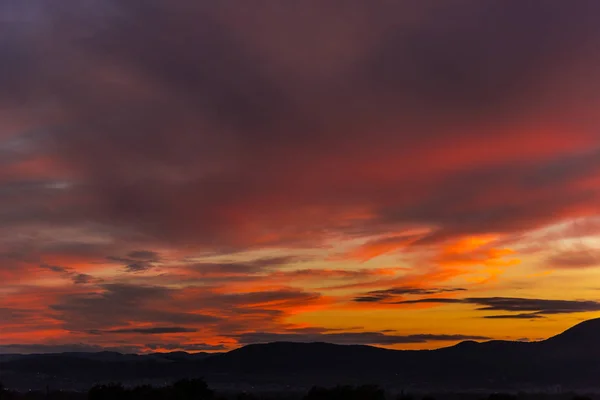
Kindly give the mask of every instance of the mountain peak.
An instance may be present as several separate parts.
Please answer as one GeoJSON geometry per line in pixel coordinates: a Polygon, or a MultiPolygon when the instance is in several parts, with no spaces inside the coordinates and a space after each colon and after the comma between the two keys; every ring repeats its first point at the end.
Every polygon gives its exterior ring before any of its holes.
{"type": "Polygon", "coordinates": [[[546,342],[568,344],[575,346],[581,346],[587,343],[593,343],[595,346],[600,340],[600,318],[597,318],[584,321],[576,325],[553,337],[549,338],[546,342]]]}

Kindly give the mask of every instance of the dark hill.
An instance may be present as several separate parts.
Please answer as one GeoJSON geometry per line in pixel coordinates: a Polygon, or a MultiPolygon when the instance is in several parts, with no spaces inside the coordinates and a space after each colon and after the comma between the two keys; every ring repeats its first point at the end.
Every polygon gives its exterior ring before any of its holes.
{"type": "Polygon", "coordinates": [[[587,348],[588,351],[593,350],[600,349],[600,318],[582,322],[559,334],[544,341],[544,342],[553,346],[563,346],[573,348],[578,347],[583,348],[587,348]]]}
{"type": "Polygon", "coordinates": [[[67,385],[75,379],[83,385],[105,380],[138,381],[154,378],[157,384],[176,378],[204,376],[208,381],[223,384],[251,383],[258,386],[266,384],[311,386],[315,384],[360,383],[377,383],[400,388],[419,387],[430,389],[469,389],[473,388],[508,389],[538,388],[556,384],[575,388],[600,386],[600,319],[584,322],[556,336],[541,342],[511,342],[507,341],[463,342],[453,346],[436,350],[410,351],[389,350],[370,346],[317,343],[294,343],[284,342],[250,345],[222,354],[155,353],[147,355],[121,355],[117,353],[69,353],[45,355],[11,356],[0,363],[0,379],[9,385],[13,382],[23,382],[41,387],[62,382],[67,385]]]}
{"type": "Polygon", "coordinates": [[[310,370],[318,370],[353,366],[360,367],[354,364],[372,363],[377,364],[394,360],[396,351],[369,346],[357,345],[338,345],[326,343],[305,343],[278,342],[274,343],[249,345],[207,360],[207,365],[216,370],[225,371],[257,371],[272,372],[310,370]]]}
{"type": "Polygon", "coordinates": [[[467,388],[486,386],[536,385],[569,384],[583,386],[597,385],[595,376],[600,376],[600,337],[600,319],[584,322],[556,336],[541,342],[488,341],[480,343],[471,341],[463,342],[451,347],[428,351],[405,351],[389,350],[368,346],[345,346],[322,343],[276,343],[251,345],[208,359],[206,365],[210,371],[235,373],[250,376],[269,374],[281,381],[307,376],[325,380],[331,377],[331,382],[363,380],[389,383],[452,386],[467,388]]]}

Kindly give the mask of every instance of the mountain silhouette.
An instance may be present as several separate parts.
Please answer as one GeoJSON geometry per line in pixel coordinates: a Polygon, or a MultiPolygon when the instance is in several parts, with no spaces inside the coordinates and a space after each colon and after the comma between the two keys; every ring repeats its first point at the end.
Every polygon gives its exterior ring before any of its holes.
{"type": "Polygon", "coordinates": [[[600,374],[600,318],[583,322],[549,339],[536,342],[489,341],[485,342],[466,341],[452,346],[435,350],[392,350],[362,345],[338,345],[326,343],[304,343],[282,342],[250,345],[224,353],[214,354],[205,353],[193,354],[180,352],[137,355],[108,352],[94,353],[70,353],[0,357],[1,379],[9,385],[11,381],[44,384],[43,380],[52,378],[55,382],[96,382],[106,380],[134,381],[144,379],[159,379],[163,381],[171,379],[203,376],[209,381],[225,385],[243,382],[259,385],[301,386],[370,383],[407,388],[411,387],[455,389],[496,388],[508,389],[543,388],[558,384],[566,387],[585,388],[600,386],[597,378],[600,374]]]}
{"type": "Polygon", "coordinates": [[[600,350],[599,344],[600,338],[600,317],[582,322],[568,329],[562,333],[543,341],[554,346],[559,346],[571,348],[579,348],[591,351],[600,350]]]}

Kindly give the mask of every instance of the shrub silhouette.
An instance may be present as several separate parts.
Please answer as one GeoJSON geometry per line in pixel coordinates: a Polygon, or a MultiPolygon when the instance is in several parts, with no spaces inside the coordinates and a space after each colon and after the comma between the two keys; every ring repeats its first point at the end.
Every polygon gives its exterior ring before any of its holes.
{"type": "Polygon", "coordinates": [[[160,400],[167,399],[166,388],[155,388],[149,385],[141,385],[143,386],[138,386],[132,389],[128,398],[131,400],[160,400]]]}
{"type": "Polygon", "coordinates": [[[214,398],[214,392],[211,390],[203,379],[185,379],[176,382],[171,386],[172,398],[178,400],[208,400],[214,398]]]}

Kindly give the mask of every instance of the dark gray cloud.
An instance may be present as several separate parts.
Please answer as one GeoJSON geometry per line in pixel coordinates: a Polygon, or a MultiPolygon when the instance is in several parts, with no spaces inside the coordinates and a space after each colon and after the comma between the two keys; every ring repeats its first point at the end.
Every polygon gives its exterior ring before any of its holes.
{"type": "Polygon", "coordinates": [[[536,312],[540,314],[555,314],[594,311],[600,310],[600,303],[595,301],[565,300],[555,300],[539,299],[521,298],[499,297],[491,297],[487,298],[469,298],[465,300],[469,303],[479,305],[478,310],[487,311],[511,311],[520,312],[527,311],[536,312]]]}
{"type": "Polygon", "coordinates": [[[156,252],[147,250],[137,250],[131,252],[127,254],[127,257],[134,259],[146,261],[156,261],[160,260],[160,254],[156,252]]]}
{"type": "Polygon", "coordinates": [[[510,314],[488,315],[487,315],[482,318],[491,319],[529,319],[529,320],[545,318],[543,315],[538,312],[539,313],[532,313],[510,314]]]}
{"type": "Polygon", "coordinates": [[[418,304],[423,303],[438,304],[467,304],[476,305],[478,311],[497,311],[518,312],[519,314],[510,316],[494,315],[486,318],[539,318],[545,315],[600,311],[600,302],[595,301],[573,300],[559,300],[524,298],[502,297],[473,297],[475,298],[453,299],[443,299],[429,298],[399,301],[393,304],[418,304]]]}
{"type": "Polygon", "coordinates": [[[368,296],[359,296],[354,298],[353,301],[358,302],[378,302],[382,301],[382,298],[378,296],[370,296],[366,295],[368,296]]]}
{"type": "Polygon", "coordinates": [[[406,287],[399,287],[382,290],[379,290],[367,292],[366,294],[355,298],[354,301],[359,302],[382,302],[388,300],[393,300],[396,296],[415,295],[423,296],[435,294],[459,292],[465,291],[468,289],[460,288],[428,288],[406,287]]]}
{"type": "Polygon", "coordinates": [[[0,345],[0,354],[44,354],[51,353],[74,352],[90,352],[113,351],[125,354],[130,353],[138,353],[142,351],[142,348],[137,346],[121,346],[113,347],[109,346],[103,347],[103,346],[80,343],[68,343],[66,344],[10,344],[0,345]]]}
{"type": "Polygon", "coordinates": [[[459,334],[449,335],[422,334],[404,335],[392,335],[379,332],[362,332],[340,333],[280,333],[254,332],[252,333],[245,333],[236,337],[241,344],[264,343],[281,341],[290,342],[324,342],[338,344],[390,345],[399,344],[424,343],[435,341],[447,342],[467,340],[487,340],[491,338],[478,335],[463,335],[459,334]]]}
{"type": "Polygon", "coordinates": [[[163,350],[175,351],[175,350],[191,352],[204,351],[220,351],[227,350],[226,346],[222,344],[213,345],[204,343],[187,344],[175,343],[151,343],[144,346],[153,350],[163,350]]]}
{"type": "Polygon", "coordinates": [[[5,322],[9,324],[16,323],[26,323],[30,325],[33,325],[39,322],[39,311],[34,309],[20,308],[4,307],[0,307],[0,320],[5,322]]]}
{"type": "Polygon", "coordinates": [[[143,323],[173,325],[190,325],[190,330],[195,326],[217,323],[221,318],[196,312],[175,310],[172,303],[174,290],[157,286],[144,286],[124,284],[103,284],[100,291],[91,293],[65,295],[56,303],[49,306],[55,318],[63,322],[65,329],[74,331],[105,330],[116,329],[134,323],[143,323]]]}
{"type": "Polygon", "coordinates": [[[74,284],[83,284],[100,283],[103,281],[101,279],[93,277],[92,275],[77,272],[72,268],[65,267],[61,266],[41,264],[40,268],[49,270],[57,273],[66,278],[71,279],[74,284]]]}
{"type": "Polygon", "coordinates": [[[196,332],[198,329],[179,327],[153,327],[149,328],[138,328],[118,329],[109,331],[107,332],[114,333],[124,333],[143,334],[147,334],[151,335],[156,334],[184,333],[189,333],[196,332]]]}
{"type": "Polygon", "coordinates": [[[549,268],[571,268],[575,269],[580,268],[587,268],[600,267],[600,250],[589,248],[580,248],[573,250],[567,251],[556,254],[548,258],[547,263],[549,268]]]}
{"type": "Polygon", "coordinates": [[[40,268],[47,269],[53,272],[64,274],[64,273],[68,273],[70,272],[68,268],[62,266],[46,265],[40,265],[40,268]]]}
{"type": "Polygon", "coordinates": [[[445,304],[464,303],[465,301],[464,299],[448,298],[422,298],[424,299],[405,300],[396,302],[395,304],[409,304],[434,303],[445,304]]]}
{"type": "Polygon", "coordinates": [[[134,262],[136,263],[132,263],[125,266],[125,270],[128,272],[141,272],[149,270],[153,268],[154,267],[151,263],[141,262],[134,262]]]}
{"type": "Polygon", "coordinates": [[[160,254],[156,252],[144,250],[137,250],[129,253],[124,257],[108,256],[107,259],[111,261],[122,263],[126,272],[134,273],[147,271],[154,268],[156,264],[161,262],[160,254]]]}
{"type": "Polygon", "coordinates": [[[201,275],[250,275],[262,272],[271,271],[283,266],[293,263],[306,260],[304,257],[290,256],[283,256],[277,257],[262,258],[244,262],[200,263],[194,263],[187,268],[201,275]]]}
{"type": "Polygon", "coordinates": [[[64,329],[74,332],[80,332],[107,337],[130,333],[146,334],[173,333],[167,331],[173,327],[182,332],[211,331],[223,336],[235,332],[254,330],[259,326],[270,329],[278,329],[285,325],[284,318],[296,308],[319,303],[323,299],[319,293],[307,292],[297,289],[285,289],[257,292],[233,293],[219,293],[203,287],[189,287],[178,289],[173,289],[160,286],[145,286],[129,284],[101,284],[95,292],[64,295],[49,307],[52,318],[61,322],[64,329]]]}
{"type": "Polygon", "coordinates": [[[85,284],[89,283],[94,282],[94,278],[90,275],[81,273],[78,273],[74,275],[73,274],[72,279],[75,284],[85,284]]]}

